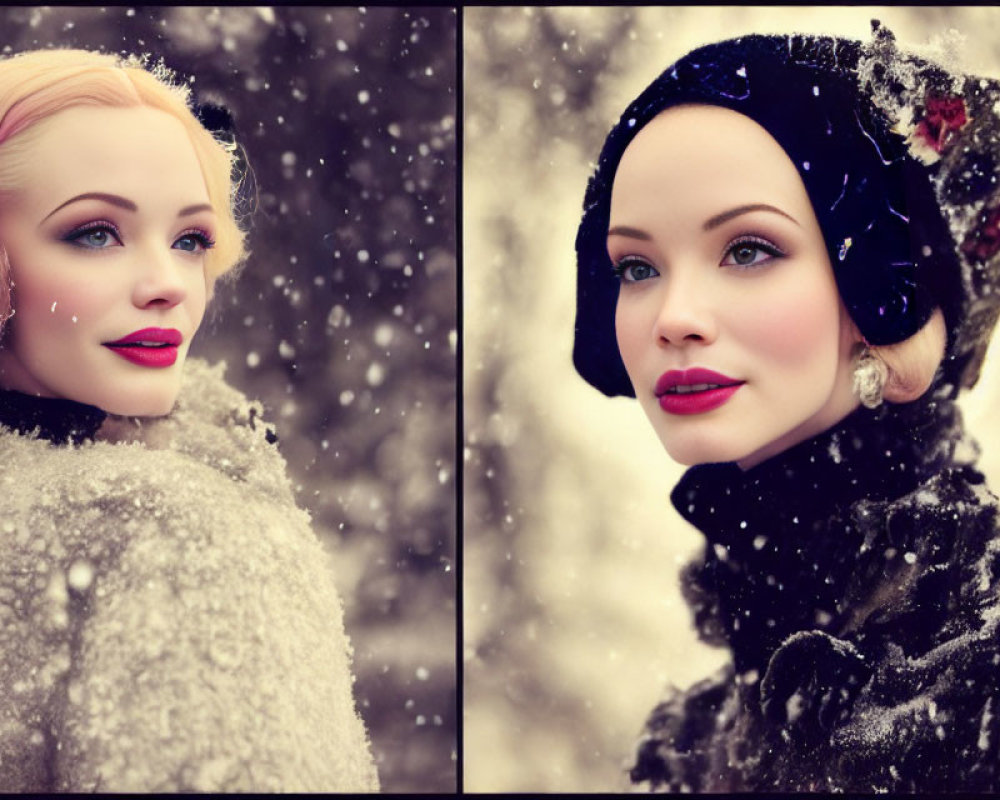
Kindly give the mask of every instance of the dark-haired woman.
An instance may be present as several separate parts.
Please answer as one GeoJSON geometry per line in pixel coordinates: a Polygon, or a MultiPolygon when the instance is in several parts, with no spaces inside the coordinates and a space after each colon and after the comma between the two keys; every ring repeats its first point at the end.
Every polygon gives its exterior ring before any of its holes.
{"type": "Polygon", "coordinates": [[[954,72],[899,50],[890,32],[877,26],[870,43],[806,36],[750,36],[697,49],[669,68],[631,104],[609,136],[588,189],[578,238],[578,301],[574,361],[582,376],[606,394],[635,395],[670,456],[691,467],[672,494],[674,505],[707,539],[704,556],[687,568],[683,585],[703,638],[730,648],[732,661],[721,673],[682,692],[671,690],[649,717],[630,777],[649,789],[680,791],[1000,791],[998,542],[995,498],[986,487],[954,402],[960,391],[975,384],[999,310],[1000,190],[999,84],[954,72]]]}

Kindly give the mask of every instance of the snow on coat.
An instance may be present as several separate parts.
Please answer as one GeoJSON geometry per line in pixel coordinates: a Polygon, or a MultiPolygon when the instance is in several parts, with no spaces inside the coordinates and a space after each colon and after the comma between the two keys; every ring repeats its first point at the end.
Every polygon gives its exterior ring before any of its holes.
{"type": "Polygon", "coordinates": [[[978,450],[963,433],[960,415],[950,400],[925,398],[915,404],[858,410],[833,429],[743,473],[734,465],[706,465],[690,469],[671,496],[679,511],[707,536],[705,555],[686,570],[684,588],[703,639],[729,647],[734,659],[720,673],[684,691],[671,690],[649,717],[630,778],[648,790],[711,792],[1000,792],[1000,544],[997,503],[974,464],[978,450]]]}
{"type": "Polygon", "coordinates": [[[363,724],[355,711],[348,642],[327,556],[311,529],[308,515],[296,507],[283,460],[260,419],[262,409],[225,384],[221,370],[189,359],[179,401],[170,416],[150,421],[108,417],[93,442],[63,446],[0,429],[0,791],[149,792],[196,791],[378,791],[377,778],[363,724]]]}

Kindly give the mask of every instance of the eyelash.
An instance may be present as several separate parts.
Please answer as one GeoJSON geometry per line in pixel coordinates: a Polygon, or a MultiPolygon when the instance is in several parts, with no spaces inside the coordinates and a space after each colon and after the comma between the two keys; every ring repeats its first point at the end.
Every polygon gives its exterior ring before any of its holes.
{"type": "Polygon", "coordinates": [[[650,264],[646,261],[636,256],[626,256],[613,265],[613,272],[617,279],[623,284],[636,283],[647,279],[652,276],[637,279],[626,276],[627,271],[636,266],[647,267],[654,273],[658,275],[658,271],[650,264]]]}
{"type": "Polygon", "coordinates": [[[746,270],[755,269],[765,266],[775,259],[786,257],[785,252],[772,242],[757,235],[745,234],[737,237],[729,242],[723,250],[720,266],[738,270],[746,270]],[[739,246],[751,245],[755,249],[768,255],[769,258],[751,264],[741,264],[735,263],[729,264],[723,263],[739,246]]]}
{"type": "Polygon", "coordinates": [[[175,243],[183,238],[191,238],[195,239],[204,251],[210,250],[215,246],[216,242],[206,230],[199,228],[192,228],[182,232],[175,240],[175,243]]]}
{"type": "MultiPolygon", "coordinates": [[[[120,230],[114,223],[107,220],[96,220],[74,228],[60,238],[69,244],[82,249],[93,250],[106,249],[102,247],[90,246],[80,243],[79,239],[86,235],[99,232],[107,232],[113,236],[118,245],[122,245],[122,236],[120,230]]],[[[203,252],[212,249],[216,243],[209,232],[201,228],[190,228],[180,233],[174,240],[174,244],[185,238],[195,239],[203,252]]]]}
{"type": "Polygon", "coordinates": [[[99,220],[84,224],[74,228],[67,233],[61,236],[62,240],[70,244],[83,249],[102,249],[81,244],[78,240],[87,234],[102,232],[106,232],[111,234],[120,245],[121,243],[121,235],[119,229],[112,222],[105,220],[99,220]]]}

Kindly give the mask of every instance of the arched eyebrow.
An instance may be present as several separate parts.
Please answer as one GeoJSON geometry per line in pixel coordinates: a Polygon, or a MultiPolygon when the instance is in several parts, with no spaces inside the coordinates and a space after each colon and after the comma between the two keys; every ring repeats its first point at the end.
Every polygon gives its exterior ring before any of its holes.
{"type": "MultiPolygon", "coordinates": [[[[709,231],[736,217],[756,211],[766,211],[780,215],[799,225],[801,224],[787,213],[776,207],[762,203],[756,203],[739,206],[721,213],[710,218],[703,224],[703,230],[709,231]]],[[[619,235],[641,240],[648,241],[652,239],[651,235],[645,231],[627,226],[614,226],[608,230],[608,236],[619,235]]]]}
{"type": "MultiPolygon", "coordinates": [[[[97,192],[90,192],[81,194],[67,200],[48,214],[42,221],[43,222],[62,209],[76,202],[89,199],[96,199],[124,209],[131,212],[137,212],[138,206],[132,201],[119,195],[97,192]]],[[[181,209],[178,213],[178,217],[188,216],[204,211],[213,211],[211,204],[195,204],[181,209]]]]}
{"type": "Polygon", "coordinates": [[[616,226],[608,230],[608,236],[617,235],[627,236],[632,238],[649,241],[652,238],[649,234],[639,229],[633,228],[626,226],[616,226]]]}
{"type": "Polygon", "coordinates": [[[703,230],[709,231],[736,217],[755,211],[766,211],[780,215],[788,219],[797,225],[800,225],[795,219],[785,212],[780,209],[770,205],[762,203],[756,203],[739,206],[714,216],[707,220],[703,225],[703,230]]]}
{"type": "Polygon", "coordinates": [[[199,204],[186,207],[181,209],[178,213],[178,217],[192,215],[204,211],[213,212],[214,210],[212,206],[206,203],[207,204],[199,204]]]}
{"type": "Polygon", "coordinates": [[[43,222],[62,209],[74,203],[88,199],[96,199],[122,208],[126,210],[134,212],[138,210],[137,204],[123,197],[117,195],[94,192],[81,194],[69,199],[51,211],[42,221],[43,222]]]}

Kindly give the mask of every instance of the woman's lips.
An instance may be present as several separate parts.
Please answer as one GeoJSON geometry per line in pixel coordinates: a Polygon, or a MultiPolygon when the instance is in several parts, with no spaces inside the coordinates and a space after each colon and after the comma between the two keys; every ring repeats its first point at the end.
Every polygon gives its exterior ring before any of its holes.
{"type": "Polygon", "coordinates": [[[173,366],[178,357],[178,348],[183,340],[183,335],[177,329],[145,328],[129,334],[116,341],[104,343],[104,345],[121,357],[140,366],[158,368],[173,366]]]}
{"type": "Polygon", "coordinates": [[[700,414],[718,408],[729,400],[745,382],[707,369],[695,367],[687,370],[672,370],[665,373],[657,380],[654,390],[661,408],[668,413],[680,415],[700,414]]]}

